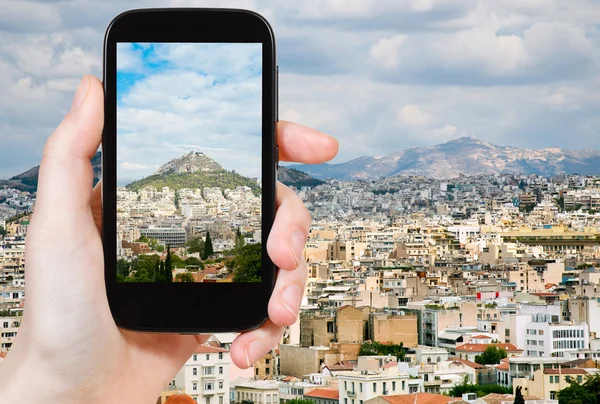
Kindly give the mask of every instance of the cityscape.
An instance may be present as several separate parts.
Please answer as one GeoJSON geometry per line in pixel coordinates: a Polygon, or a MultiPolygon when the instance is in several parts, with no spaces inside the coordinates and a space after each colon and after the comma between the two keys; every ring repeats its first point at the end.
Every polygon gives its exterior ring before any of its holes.
{"type": "MultiPolygon", "coordinates": [[[[404,175],[365,181],[319,180],[298,187],[288,179],[311,213],[313,222],[303,256],[310,271],[298,321],[286,329],[278,346],[247,370],[238,369],[229,359],[229,349],[236,333],[216,333],[189,359],[157,400],[162,404],[172,395],[187,394],[199,403],[283,403],[296,399],[328,404],[423,402],[509,403],[516,402],[554,404],[576,389],[593,392],[600,378],[600,176],[565,174],[549,177],[532,174],[509,174],[495,173],[439,179],[433,177],[404,175]]],[[[127,260],[156,258],[162,269],[170,250],[174,279],[188,273],[197,281],[232,281],[226,251],[258,245],[260,225],[256,188],[242,185],[224,189],[212,187],[192,189],[149,186],[148,181],[117,189],[119,209],[129,213],[119,220],[120,257],[127,260]],[[213,252],[207,256],[209,237],[213,252]]],[[[1,348],[5,355],[17,334],[24,304],[24,246],[35,194],[5,186],[0,191],[1,244],[0,259],[1,348]]],[[[204,167],[218,163],[201,153],[193,151],[169,163],[168,167],[197,167],[189,162],[201,160],[204,167]]]]}
{"type": "Polygon", "coordinates": [[[261,282],[261,118],[260,114],[262,57],[261,43],[119,43],[117,51],[117,215],[117,282],[177,282],[261,282]],[[149,106],[149,98],[158,101],[149,106]],[[140,147],[142,133],[144,146],[140,147]]]}
{"type": "Polygon", "coordinates": [[[261,282],[261,194],[260,181],[256,178],[250,179],[226,170],[203,153],[193,151],[160,167],[155,174],[117,189],[117,281],[125,282],[261,282]]]}
{"type": "MultiPolygon", "coordinates": [[[[4,382],[15,391],[25,384],[17,368],[45,376],[48,362],[65,364],[79,352],[40,334],[23,364],[15,363],[27,338],[41,330],[72,330],[79,306],[48,306],[55,316],[30,333],[22,327],[23,312],[40,289],[53,301],[72,295],[79,280],[70,274],[51,291],[43,282],[26,285],[25,253],[32,241],[31,213],[36,205],[39,163],[47,140],[70,107],[83,74],[104,77],[103,42],[107,26],[116,15],[136,7],[249,7],[270,22],[276,43],[278,119],[302,125],[338,139],[339,151],[331,161],[321,162],[318,135],[294,125],[280,124],[278,180],[298,194],[313,218],[302,256],[308,275],[298,317],[267,354],[242,370],[235,333],[213,333],[159,388],[150,381],[167,370],[138,361],[124,375],[96,371],[104,356],[83,357],[60,377],[91,401],[134,401],[155,388],[159,404],[600,404],[600,84],[600,1],[389,0],[242,1],[238,0],[50,1],[11,1],[0,13],[0,364],[9,376],[4,382]]],[[[262,48],[260,44],[238,43],[118,43],[117,182],[118,218],[116,276],[119,282],[260,282],[261,221],[262,48]]],[[[38,395],[58,378],[29,377],[38,395]]],[[[102,174],[100,151],[91,159],[95,185],[102,174]]],[[[218,307],[185,308],[169,300],[169,310],[190,310],[191,315],[218,307]]],[[[237,341],[243,345],[263,330],[237,341]]]]}

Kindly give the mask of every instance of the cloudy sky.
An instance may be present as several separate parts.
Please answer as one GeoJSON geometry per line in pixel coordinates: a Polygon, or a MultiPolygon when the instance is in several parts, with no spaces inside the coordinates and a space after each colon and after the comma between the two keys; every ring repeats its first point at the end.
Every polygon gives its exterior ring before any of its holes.
{"type": "Polygon", "coordinates": [[[0,178],[14,175],[38,163],[45,140],[68,109],[74,91],[83,73],[101,74],[103,32],[113,16],[126,9],[156,6],[224,6],[254,9],[264,15],[274,26],[280,67],[280,117],[314,127],[340,139],[339,162],[362,155],[384,155],[404,148],[435,144],[467,135],[504,145],[538,148],[547,147],[600,148],[600,2],[589,0],[303,0],[237,0],[233,1],[155,0],[134,1],[110,0],[30,1],[0,0],[0,178]]]}
{"type": "Polygon", "coordinates": [[[250,177],[260,177],[261,163],[261,105],[262,45],[238,43],[224,44],[160,43],[119,43],[117,47],[117,173],[119,180],[140,178],[154,173],[159,166],[172,159],[192,151],[203,152],[226,168],[250,177]]]}

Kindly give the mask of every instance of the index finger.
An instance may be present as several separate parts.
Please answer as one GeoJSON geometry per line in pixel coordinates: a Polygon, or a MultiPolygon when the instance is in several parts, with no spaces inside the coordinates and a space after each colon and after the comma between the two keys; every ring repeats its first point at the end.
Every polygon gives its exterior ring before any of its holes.
{"type": "Polygon", "coordinates": [[[334,158],[338,151],[339,145],[337,140],[330,136],[309,128],[293,123],[285,121],[279,121],[277,125],[277,135],[279,150],[279,157],[280,161],[295,162],[310,164],[317,164],[326,162],[334,158]]]}

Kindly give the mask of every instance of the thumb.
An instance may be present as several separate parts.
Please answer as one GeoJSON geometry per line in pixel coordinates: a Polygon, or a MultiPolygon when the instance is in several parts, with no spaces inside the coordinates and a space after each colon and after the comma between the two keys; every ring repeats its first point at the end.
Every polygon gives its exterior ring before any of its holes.
{"type": "Polygon", "coordinates": [[[89,210],[90,199],[92,194],[93,174],[90,160],[97,150],[101,141],[104,117],[103,104],[104,99],[102,85],[97,78],[90,76],[84,76],[73,99],[71,111],[66,115],[59,126],[46,142],[39,171],[38,187],[35,210],[35,216],[49,219],[53,217],[61,221],[65,219],[66,215],[75,215],[83,209],[89,210]]]}

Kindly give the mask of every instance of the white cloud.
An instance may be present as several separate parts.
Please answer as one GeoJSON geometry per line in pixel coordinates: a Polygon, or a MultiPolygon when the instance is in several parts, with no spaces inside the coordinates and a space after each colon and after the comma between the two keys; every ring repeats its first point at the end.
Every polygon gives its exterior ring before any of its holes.
{"type": "Polygon", "coordinates": [[[371,46],[370,51],[370,57],[373,62],[381,64],[382,67],[389,70],[397,68],[400,64],[401,61],[400,56],[400,46],[406,42],[408,37],[405,35],[397,35],[388,39],[384,38],[380,39],[378,43],[371,46]]]}
{"type": "Polygon", "coordinates": [[[398,118],[399,122],[409,126],[424,126],[428,124],[431,118],[417,105],[407,104],[400,109],[398,113],[398,118]]]}
{"type": "Polygon", "coordinates": [[[438,138],[445,139],[449,139],[454,138],[458,130],[459,129],[455,126],[450,125],[446,125],[441,128],[437,129],[433,131],[434,135],[438,138]]]}

